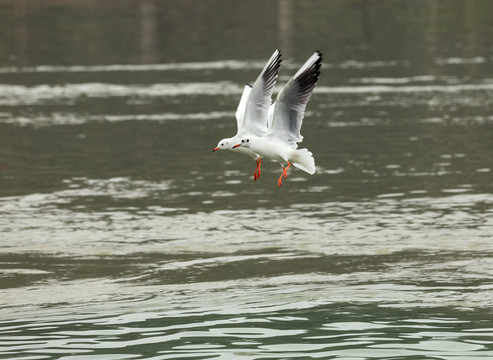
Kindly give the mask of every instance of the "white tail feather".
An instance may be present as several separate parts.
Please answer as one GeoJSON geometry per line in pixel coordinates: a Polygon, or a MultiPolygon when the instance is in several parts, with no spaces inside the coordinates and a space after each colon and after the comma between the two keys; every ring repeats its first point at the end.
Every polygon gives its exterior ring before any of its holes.
{"type": "Polygon", "coordinates": [[[291,159],[292,164],[296,167],[312,175],[315,173],[315,161],[311,152],[308,149],[304,148],[296,150],[295,151],[291,159]]]}

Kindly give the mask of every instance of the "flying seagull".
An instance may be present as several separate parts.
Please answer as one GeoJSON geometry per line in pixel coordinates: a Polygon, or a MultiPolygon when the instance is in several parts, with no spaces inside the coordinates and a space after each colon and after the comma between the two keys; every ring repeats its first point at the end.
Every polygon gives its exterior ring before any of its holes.
{"type": "Polygon", "coordinates": [[[272,102],[271,98],[281,61],[281,52],[277,49],[271,57],[255,82],[253,86],[245,85],[235,116],[237,121],[237,134],[233,137],[220,140],[216,147],[212,151],[214,152],[221,149],[238,152],[252,157],[256,162],[256,168],[254,174],[254,182],[261,176],[261,156],[250,149],[245,147],[239,147],[233,148],[233,146],[241,141],[241,139],[252,136],[257,137],[265,137],[268,133],[268,112],[272,102]]]}
{"type": "Polygon", "coordinates": [[[272,112],[269,117],[269,124],[267,134],[262,136],[252,133],[242,138],[233,148],[238,149],[244,148],[252,151],[262,157],[269,158],[279,162],[283,170],[278,180],[278,187],[282,186],[282,179],[287,177],[287,170],[292,165],[312,175],[315,171],[315,162],[312,154],[307,148],[297,149],[297,143],[303,140],[300,131],[306,106],[312,94],[320,74],[322,54],[318,51],[313,54],[283,88],[278,95],[274,104],[272,112]]]}

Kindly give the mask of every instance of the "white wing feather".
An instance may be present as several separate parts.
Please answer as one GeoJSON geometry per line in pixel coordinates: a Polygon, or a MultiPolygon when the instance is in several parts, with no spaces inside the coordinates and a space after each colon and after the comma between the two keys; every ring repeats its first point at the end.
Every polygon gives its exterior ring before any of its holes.
{"type": "Polygon", "coordinates": [[[279,67],[281,62],[281,54],[279,50],[276,50],[271,57],[253,85],[247,100],[245,108],[245,114],[239,136],[247,135],[263,136],[267,135],[268,129],[268,111],[272,101],[271,97],[278,74],[279,67]]]}
{"type": "Polygon", "coordinates": [[[238,132],[239,134],[243,127],[245,114],[246,110],[246,105],[247,101],[252,89],[252,87],[246,84],[244,87],[242,95],[236,111],[235,115],[237,122],[237,134],[238,132]]]}
{"type": "Polygon", "coordinates": [[[306,107],[319,77],[322,57],[321,52],[315,52],[289,81],[278,95],[275,103],[272,124],[269,129],[269,136],[275,137],[285,142],[291,147],[297,149],[297,142],[302,141],[303,137],[301,136],[300,131],[306,107]]]}

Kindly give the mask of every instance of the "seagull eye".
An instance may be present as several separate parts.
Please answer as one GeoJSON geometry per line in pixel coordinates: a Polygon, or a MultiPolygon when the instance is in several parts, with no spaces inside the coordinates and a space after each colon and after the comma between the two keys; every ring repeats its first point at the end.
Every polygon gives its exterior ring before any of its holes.
{"type": "Polygon", "coordinates": [[[224,146],[224,143],[221,143],[221,146],[224,146]]]}
{"type": "Polygon", "coordinates": [[[249,139],[247,139],[247,142],[249,142],[249,139]]]}

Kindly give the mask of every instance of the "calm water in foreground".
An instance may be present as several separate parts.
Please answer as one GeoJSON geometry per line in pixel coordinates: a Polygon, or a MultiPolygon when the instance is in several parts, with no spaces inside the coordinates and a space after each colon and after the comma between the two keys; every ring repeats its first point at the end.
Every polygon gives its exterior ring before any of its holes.
{"type": "MultiPolygon", "coordinates": [[[[383,16],[400,0],[367,7],[362,1],[307,2],[301,9],[289,1],[259,3],[262,27],[279,37],[241,41],[239,30],[222,18],[204,16],[196,38],[180,37],[192,49],[156,30],[161,24],[152,14],[170,14],[168,2],[121,2],[117,14],[131,30],[134,17],[141,17],[135,49],[122,47],[123,33],[108,33],[115,52],[98,52],[98,43],[87,40],[93,51],[88,61],[82,45],[63,48],[65,32],[49,28],[43,36],[59,34],[49,53],[39,44],[26,45],[42,27],[36,13],[53,20],[65,7],[31,7],[10,8],[0,1],[13,18],[30,19],[17,23],[14,56],[0,65],[0,358],[39,359],[405,359],[493,359],[493,61],[491,46],[481,36],[484,1],[451,1],[449,10],[467,14],[461,23],[431,0],[429,9],[402,7],[408,29],[422,29],[422,17],[433,24],[407,39],[407,48],[397,39],[405,21],[383,16]],[[318,171],[312,176],[293,168],[280,190],[276,186],[281,167],[265,160],[261,180],[253,182],[254,161],[233,153],[210,152],[220,139],[236,132],[234,114],[244,83],[253,81],[274,49],[280,45],[286,49],[276,92],[316,48],[326,53],[321,79],[309,104],[303,127],[304,143],[315,155],[318,171]],[[338,39],[333,37],[338,17],[353,20],[356,30],[345,28],[338,39]],[[218,47],[215,38],[227,25],[234,28],[221,39],[232,48],[218,47]],[[303,26],[307,36],[319,30],[323,38],[302,39],[297,26],[303,26]],[[329,14],[334,18],[330,25],[316,20],[329,14]],[[365,31],[348,45],[346,38],[361,32],[359,23],[365,31]],[[423,40],[431,50],[422,52],[423,40]],[[388,33],[389,43],[379,42],[388,33]],[[282,18],[271,26],[268,20],[282,18]]],[[[195,11],[231,12],[229,2],[213,1],[200,10],[195,7],[187,21],[196,21],[195,11]]],[[[103,28],[114,18],[100,18],[83,6],[82,14],[103,28]]],[[[93,34],[78,17],[70,31],[93,34]]],[[[191,9],[177,1],[174,5],[175,18],[191,9]]],[[[252,8],[235,2],[237,14],[249,14],[252,8]]],[[[248,21],[240,17],[238,28],[248,27],[248,21]]],[[[176,20],[174,32],[184,34],[176,20]]]]}

